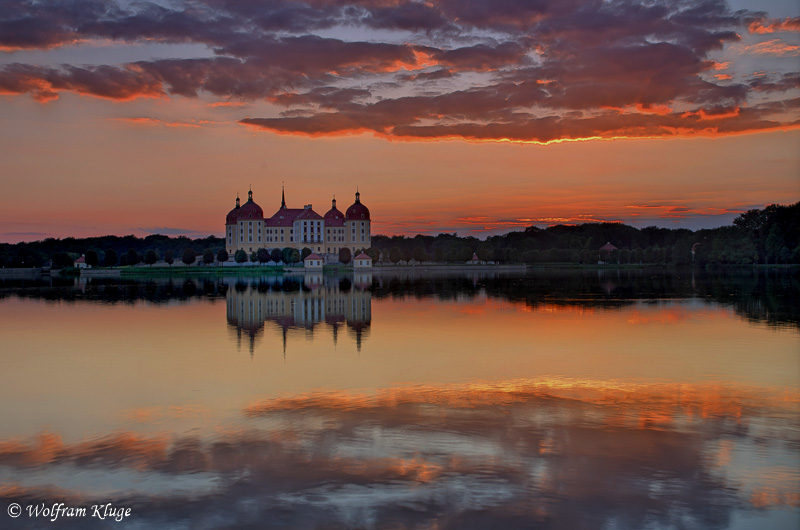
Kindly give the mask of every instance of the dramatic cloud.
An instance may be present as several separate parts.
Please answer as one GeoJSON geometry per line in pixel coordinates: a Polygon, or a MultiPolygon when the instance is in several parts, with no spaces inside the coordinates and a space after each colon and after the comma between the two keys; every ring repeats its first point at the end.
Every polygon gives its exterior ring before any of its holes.
{"type": "Polygon", "coordinates": [[[795,79],[798,46],[771,35],[798,31],[798,19],[773,20],[758,12],[734,11],[722,0],[653,1],[511,0],[496,1],[328,0],[234,2],[223,0],[153,4],[117,4],[87,0],[24,2],[0,1],[0,47],[11,60],[0,66],[0,94],[28,94],[44,104],[65,92],[117,100],[180,97],[211,99],[210,105],[265,101],[275,107],[269,115],[242,117],[241,124],[282,134],[319,135],[369,133],[388,138],[419,139],[454,137],[475,140],[551,141],[588,138],[643,137],[695,134],[714,135],[798,127],[799,114],[791,101],[800,95],[793,82],[745,83],[736,58],[765,55],[784,62],[767,72],[770,79],[795,79]],[[79,47],[93,41],[118,45],[196,44],[205,48],[206,57],[151,59],[119,64],[84,65],[74,64],[44,65],[13,62],[15,50],[79,47]],[[743,54],[717,62],[723,52],[743,54]]]}

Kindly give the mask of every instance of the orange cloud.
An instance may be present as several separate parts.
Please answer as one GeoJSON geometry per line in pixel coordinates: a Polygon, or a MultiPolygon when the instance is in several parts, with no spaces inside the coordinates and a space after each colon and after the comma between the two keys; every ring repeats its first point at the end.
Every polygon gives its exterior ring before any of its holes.
{"type": "Polygon", "coordinates": [[[781,57],[792,57],[800,55],[800,46],[796,45],[791,45],[782,41],[779,39],[773,39],[768,41],[744,47],[745,51],[753,54],[764,55],[769,55],[781,57]]]}
{"type": "Polygon", "coordinates": [[[222,101],[218,102],[214,102],[207,105],[212,108],[221,107],[226,107],[235,108],[244,107],[249,105],[249,103],[237,101],[222,101]]]}
{"type": "Polygon", "coordinates": [[[121,117],[119,118],[112,118],[116,121],[138,125],[151,125],[169,127],[177,127],[202,128],[203,126],[216,123],[216,122],[208,120],[201,120],[181,121],[169,122],[157,118],[143,117],[121,117]]]}
{"type": "Polygon", "coordinates": [[[777,31],[800,32],[800,17],[791,18],[787,17],[782,20],[772,20],[764,19],[752,22],[748,27],[748,32],[755,34],[769,34],[777,31]]]}

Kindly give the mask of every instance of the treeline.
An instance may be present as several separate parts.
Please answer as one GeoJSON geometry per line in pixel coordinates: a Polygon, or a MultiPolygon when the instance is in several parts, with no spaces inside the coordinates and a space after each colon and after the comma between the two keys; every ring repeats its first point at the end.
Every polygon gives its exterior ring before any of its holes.
{"type": "MultiPolygon", "coordinates": [[[[372,248],[364,249],[374,260],[386,263],[431,262],[465,263],[476,255],[480,261],[500,263],[559,263],[594,264],[600,262],[619,264],[665,264],[676,265],[699,264],[800,264],[800,202],[789,206],[772,205],[760,210],[751,210],[738,216],[731,226],[696,231],[653,227],[640,229],[619,223],[591,223],[572,226],[558,225],[542,229],[535,227],[482,240],[450,234],[434,236],[372,236],[372,248]],[[615,248],[601,250],[607,243],[615,248]]],[[[139,238],[131,235],[84,238],[46,239],[42,241],[13,244],[0,244],[0,267],[38,267],[51,262],[56,268],[70,266],[75,259],[84,254],[90,265],[117,266],[160,261],[194,263],[196,259],[209,263],[228,260],[223,239],[212,236],[200,239],[155,235],[139,238]]],[[[311,250],[277,249],[260,249],[248,255],[242,251],[233,257],[238,262],[251,261],[255,262],[280,261],[292,263],[304,258],[311,250]]],[[[346,264],[351,258],[349,250],[339,257],[346,264]]]]}
{"type": "Polygon", "coordinates": [[[40,241],[11,244],[0,244],[0,267],[39,267],[51,263],[55,267],[59,268],[72,266],[75,259],[84,256],[91,265],[110,266],[122,266],[163,260],[180,262],[185,256],[193,255],[191,262],[210,252],[216,257],[220,250],[224,250],[225,243],[223,238],[211,236],[205,238],[191,239],[183,236],[174,238],[162,235],[152,235],[141,238],[129,234],[128,236],[107,236],[84,238],[68,238],[60,239],[50,238],[40,241]]]}
{"type": "Polygon", "coordinates": [[[738,216],[731,226],[696,231],[653,227],[639,229],[619,223],[591,223],[572,226],[558,225],[542,229],[533,227],[499,236],[490,237],[483,241],[473,237],[458,237],[454,234],[441,234],[437,236],[373,236],[372,241],[382,260],[396,263],[406,261],[466,262],[476,254],[479,260],[500,263],[561,263],[592,264],[600,261],[617,264],[639,263],[648,264],[755,264],[800,263],[800,202],[789,206],[772,205],[760,210],[751,210],[738,216]],[[608,243],[617,249],[607,251],[600,250],[608,243]]]}

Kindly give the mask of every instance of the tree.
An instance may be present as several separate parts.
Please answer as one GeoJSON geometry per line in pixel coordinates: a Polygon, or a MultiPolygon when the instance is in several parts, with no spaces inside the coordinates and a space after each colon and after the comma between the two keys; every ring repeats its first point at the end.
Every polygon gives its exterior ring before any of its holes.
{"type": "Polygon", "coordinates": [[[144,262],[149,265],[151,266],[158,260],[158,256],[155,250],[153,249],[148,249],[145,253],[144,262]]]}
{"type": "Polygon", "coordinates": [[[289,256],[289,263],[293,264],[299,262],[300,260],[300,254],[298,250],[296,249],[290,249],[289,256]]]}
{"type": "Polygon", "coordinates": [[[263,264],[263,263],[270,261],[270,253],[264,248],[259,248],[257,251],[257,256],[259,263],[263,264]]]}
{"type": "Polygon", "coordinates": [[[340,249],[338,258],[340,262],[346,265],[351,261],[352,257],[350,249],[346,247],[344,247],[340,249]]]}
{"type": "Polygon", "coordinates": [[[141,260],[141,258],[136,250],[132,248],[129,248],[126,254],[126,264],[132,266],[138,264],[141,260]]]}
{"type": "Polygon", "coordinates": [[[765,249],[766,247],[767,256],[773,263],[777,263],[779,261],[780,249],[784,246],[784,242],[780,232],[780,228],[777,224],[773,224],[770,229],[767,235],[765,249]]]}
{"type": "Polygon", "coordinates": [[[246,252],[242,249],[240,249],[235,252],[234,257],[235,260],[238,265],[247,261],[247,256],[246,252]]]}
{"type": "Polygon", "coordinates": [[[301,252],[301,259],[304,260],[305,260],[305,258],[311,254],[312,254],[312,250],[310,248],[306,247],[304,247],[301,252]]]}
{"type": "Polygon", "coordinates": [[[86,264],[92,267],[96,267],[99,263],[99,258],[97,252],[91,249],[86,252],[85,257],[86,264]]]}
{"type": "Polygon", "coordinates": [[[418,246],[413,249],[412,254],[413,259],[419,262],[427,261],[428,257],[427,252],[423,246],[418,246]]]}
{"type": "Polygon", "coordinates": [[[364,252],[368,255],[369,255],[372,260],[372,262],[376,264],[378,263],[381,256],[381,255],[380,251],[376,248],[375,247],[371,247],[364,252]]]}
{"type": "Polygon", "coordinates": [[[62,268],[69,267],[73,266],[73,260],[71,256],[66,252],[61,252],[56,254],[52,256],[53,267],[58,268],[62,268]]]}
{"type": "Polygon", "coordinates": [[[203,252],[203,260],[204,264],[208,265],[214,262],[215,257],[214,254],[213,250],[210,248],[206,248],[203,252]]]}
{"type": "Polygon", "coordinates": [[[392,262],[396,264],[402,259],[402,255],[400,249],[397,247],[391,247],[389,251],[389,260],[392,262]]]}
{"type": "Polygon", "coordinates": [[[258,261],[258,256],[256,251],[252,251],[249,257],[250,262],[255,263],[258,261]]]}
{"type": "Polygon", "coordinates": [[[117,251],[111,249],[106,250],[103,262],[104,266],[108,267],[112,267],[116,265],[118,261],[117,251]]]}
{"type": "Polygon", "coordinates": [[[228,261],[229,257],[228,252],[223,248],[218,251],[216,258],[219,262],[223,263],[228,261]]]}
{"type": "Polygon", "coordinates": [[[196,259],[196,253],[192,248],[188,248],[183,251],[182,256],[182,260],[186,265],[190,265],[194,263],[196,259]]]}
{"type": "Polygon", "coordinates": [[[281,259],[284,263],[288,264],[292,262],[290,260],[291,256],[291,253],[292,249],[288,247],[286,247],[281,250],[281,259]]]}
{"type": "Polygon", "coordinates": [[[165,255],[164,261],[171,266],[173,264],[174,260],[174,255],[173,250],[169,249],[170,250],[166,250],[165,255]]]}
{"type": "Polygon", "coordinates": [[[280,249],[276,248],[275,248],[271,250],[270,255],[271,260],[277,263],[282,261],[282,253],[280,249]]]}

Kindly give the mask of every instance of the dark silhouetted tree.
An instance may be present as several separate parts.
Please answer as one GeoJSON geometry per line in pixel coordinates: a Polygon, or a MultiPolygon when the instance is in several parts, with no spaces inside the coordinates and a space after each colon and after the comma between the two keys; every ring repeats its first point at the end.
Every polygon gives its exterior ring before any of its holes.
{"type": "Polygon", "coordinates": [[[389,251],[389,260],[394,263],[397,264],[402,258],[402,254],[399,248],[397,247],[391,247],[389,251]]]}
{"type": "Polygon", "coordinates": [[[275,248],[271,250],[270,255],[271,260],[277,263],[282,261],[282,257],[283,257],[280,249],[276,248],[275,248]]]}
{"type": "Polygon", "coordinates": [[[118,258],[117,252],[113,249],[106,250],[103,262],[104,266],[109,267],[117,266],[118,258]]]}
{"type": "Polygon", "coordinates": [[[305,260],[305,258],[311,254],[312,254],[312,250],[310,248],[306,247],[304,247],[301,252],[301,259],[304,260],[305,260]]]}
{"type": "Polygon", "coordinates": [[[126,265],[132,266],[138,264],[141,260],[140,256],[136,250],[132,248],[129,248],[126,254],[126,265]]]}
{"type": "Polygon", "coordinates": [[[228,252],[223,248],[218,252],[216,257],[219,262],[223,263],[228,261],[229,257],[228,252]]]}
{"type": "Polygon", "coordinates": [[[144,261],[145,263],[151,266],[158,261],[158,256],[155,250],[153,249],[149,249],[145,252],[144,261]]]}
{"type": "Polygon", "coordinates": [[[196,260],[196,253],[192,248],[188,248],[183,251],[182,256],[182,262],[187,265],[193,264],[196,260]]]}
{"type": "Polygon", "coordinates": [[[204,264],[208,265],[213,263],[215,259],[214,253],[212,249],[210,248],[206,248],[203,252],[203,260],[204,264]]]}
{"type": "Polygon", "coordinates": [[[70,255],[66,252],[61,252],[56,254],[52,257],[53,267],[58,268],[62,268],[69,267],[73,266],[74,261],[70,255]]]}
{"type": "Polygon", "coordinates": [[[270,261],[270,254],[268,250],[264,248],[259,248],[257,251],[257,256],[259,263],[263,264],[269,261],[270,261]]]}
{"type": "Polygon", "coordinates": [[[352,257],[350,249],[346,247],[344,247],[340,249],[338,258],[340,262],[346,265],[351,261],[352,257]]]}
{"type": "Polygon", "coordinates": [[[412,254],[412,258],[417,261],[420,262],[426,261],[428,258],[427,252],[424,247],[418,246],[413,249],[412,254]]]}
{"type": "Polygon", "coordinates": [[[240,249],[236,251],[234,255],[234,259],[238,265],[239,264],[243,263],[248,260],[247,259],[247,255],[245,251],[242,249],[240,249]]]}
{"type": "Polygon", "coordinates": [[[97,252],[91,249],[86,252],[85,257],[86,264],[92,267],[96,267],[99,263],[99,258],[97,252]]]}
{"type": "Polygon", "coordinates": [[[167,251],[166,249],[164,260],[167,264],[171,266],[174,262],[174,253],[172,249],[168,249],[167,251]]]}

